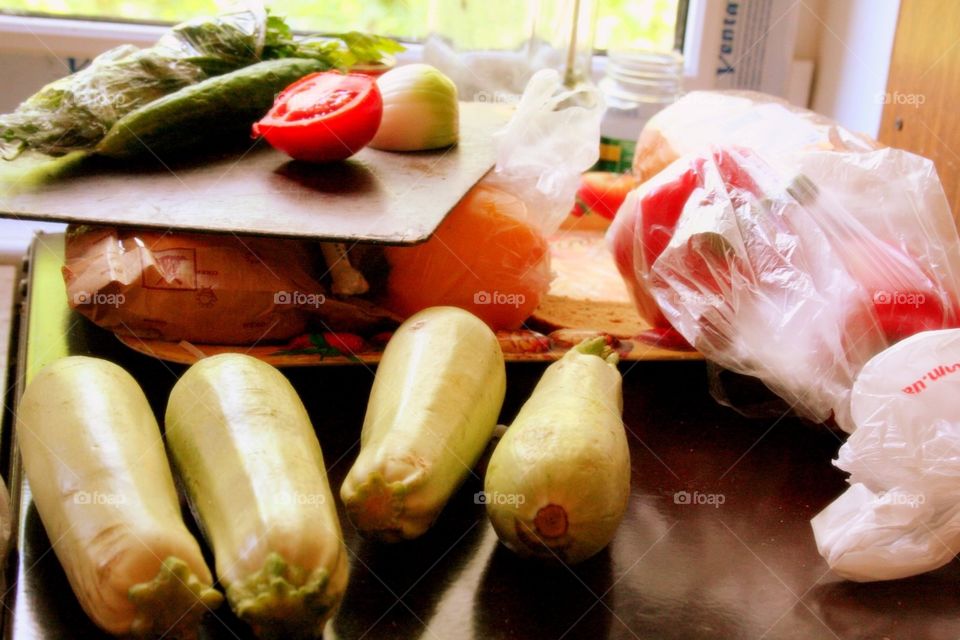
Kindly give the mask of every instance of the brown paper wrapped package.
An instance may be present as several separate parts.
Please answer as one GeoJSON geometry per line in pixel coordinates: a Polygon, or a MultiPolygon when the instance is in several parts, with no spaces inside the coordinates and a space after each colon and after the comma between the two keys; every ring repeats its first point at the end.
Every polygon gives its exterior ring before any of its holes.
{"type": "Polygon", "coordinates": [[[332,296],[313,265],[323,265],[318,244],[292,240],[181,233],[102,227],[69,228],[63,272],[70,306],[100,326],[120,334],[145,338],[215,344],[251,344],[288,339],[313,327],[319,330],[360,332],[391,324],[397,319],[362,298],[332,296]]]}

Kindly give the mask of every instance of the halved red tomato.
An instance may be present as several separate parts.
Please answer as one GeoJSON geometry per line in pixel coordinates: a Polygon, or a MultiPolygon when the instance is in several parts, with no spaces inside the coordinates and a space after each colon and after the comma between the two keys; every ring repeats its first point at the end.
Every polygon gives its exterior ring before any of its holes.
{"type": "Polygon", "coordinates": [[[382,115],[382,99],[374,78],[367,75],[332,72],[318,72],[301,78],[282,91],[277,97],[271,110],[258,122],[253,125],[253,137],[263,135],[272,146],[296,159],[313,162],[325,162],[345,159],[363,148],[376,134],[382,115]]]}

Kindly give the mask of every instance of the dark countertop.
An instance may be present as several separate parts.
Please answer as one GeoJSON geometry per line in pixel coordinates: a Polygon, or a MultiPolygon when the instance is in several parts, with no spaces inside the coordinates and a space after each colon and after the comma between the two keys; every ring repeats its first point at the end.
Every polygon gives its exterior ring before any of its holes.
{"type": "MultiPolygon", "coordinates": [[[[456,493],[432,530],[419,540],[391,546],[362,540],[340,510],[345,536],[352,558],[350,585],[340,611],[328,627],[327,637],[348,639],[441,638],[509,639],[695,638],[840,638],[943,639],[960,637],[960,574],[957,563],[915,579],[875,584],[848,584],[832,574],[817,552],[808,520],[845,488],[844,475],[830,464],[842,440],[838,433],[791,418],[749,420],[715,403],[709,394],[703,362],[642,362],[622,364],[626,423],[631,450],[633,490],[629,510],[610,548],[577,567],[549,566],[518,558],[499,544],[481,506],[473,499],[482,484],[473,477],[456,493]]],[[[34,510],[25,498],[19,555],[13,569],[16,582],[7,593],[7,638],[101,638],[76,603],[34,510]]],[[[306,403],[319,437],[335,494],[357,453],[359,431],[374,371],[358,366],[284,370],[306,403]]],[[[68,351],[105,357],[130,370],[143,386],[159,416],[170,389],[183,369],[127,350],[116,339],[75,316],[57,318],[67,330],[68,351]]],[[[508,391],[501,421],[509,422],[543,371],[543,364],[513,364],[508,367],[508,391]]],[[[253,637],[223,607],[205,623],[205,638],[253,637]]]]}

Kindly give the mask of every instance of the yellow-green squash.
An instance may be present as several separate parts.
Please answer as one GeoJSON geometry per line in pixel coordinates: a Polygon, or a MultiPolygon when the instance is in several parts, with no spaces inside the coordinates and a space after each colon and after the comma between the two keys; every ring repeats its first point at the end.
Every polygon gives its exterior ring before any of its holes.
{"type": "Polygon", "coordinates": [[[386,347],[376,373],[361,434],[361,450],[339,492],[351,519],[361,532],[388,541],[415,538],[426,531],[478,461],[493,433],[505,394],[506,379],[504,359],[497,338],[483,321],[466,311],[452,307],[432,307],[414,314],[400,326],[386,347]]]}
{"type": "Polygon", "coordinates": [[[501,542],[521,556],[536,556],[574,564],[596,554],[610,542],[627,508],[630,491],[630,455],[622,418],[621,377],[616,367],[617,356],[600,337],[583,342],[547,368],[537,386],[493,452],[487,470],[484,486],[487,512],[501,542]]]}

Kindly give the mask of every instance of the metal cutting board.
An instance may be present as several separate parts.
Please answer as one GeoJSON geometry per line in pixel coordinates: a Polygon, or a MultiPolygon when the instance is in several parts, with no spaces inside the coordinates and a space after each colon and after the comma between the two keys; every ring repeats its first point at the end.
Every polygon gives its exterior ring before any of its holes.
{"type": "Polygon", "coordinates": [[[512,110],[507,106],[485,103],[460,103],[460,144],[450,148],[424,152],[396,153],[365,148],[346,162],[315,164],[294,161],[260,141],[246,149],[176,161],[160,157],[135,165],[89,158],[64,175],[41,182],[28,181],[0,184],[0,216],[4,217],[269,236],[304,237],[392,244],[414,244],[426,240],[466,192],[493,167],[496,158],[493,134],[509,121],[512,110]]]}

